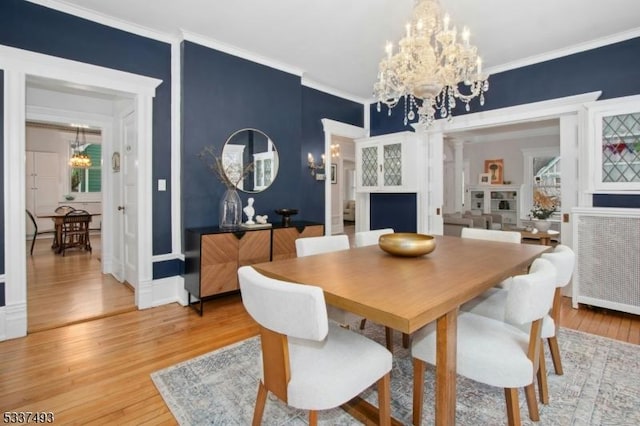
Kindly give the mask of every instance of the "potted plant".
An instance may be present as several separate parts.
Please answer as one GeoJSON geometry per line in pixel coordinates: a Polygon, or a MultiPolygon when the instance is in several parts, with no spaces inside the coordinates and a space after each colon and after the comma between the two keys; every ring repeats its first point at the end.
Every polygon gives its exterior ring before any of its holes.
{"type": "Polygon", "coordinates": [[[541,191],[536,190],[533,197],[534,201],[530,216],[534,219],[534,225],[537,230],[543,232],[547,232],[551,224],[548,220],[556,210],[556,197],[548,195],[541,191]]]}

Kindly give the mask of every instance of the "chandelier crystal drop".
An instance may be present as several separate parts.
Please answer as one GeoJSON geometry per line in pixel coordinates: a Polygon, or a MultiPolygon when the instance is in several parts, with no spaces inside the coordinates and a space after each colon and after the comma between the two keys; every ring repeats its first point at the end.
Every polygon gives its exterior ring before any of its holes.
{"type": "MultiPolygon", "coordinates": [[[[76,136],[75,143],[73,149],[73,153],[69,161],[69,166],[72,168],[80,168],[84,169],[92,167],[92,161],[90,157],[86,154],[80,150],[80,127],[76,127],[76,136]]],[[[83,141],[83,145],[86,146],[86,137],[85,132],[83,127],[82,131],[83,141]]]]}
{"type": "Polygon", "coordinates": [[[406,125],[418,115],[418,123],[428,127],[434,123],[436,111],[444,118],[452,119],[452,112],[458,99],[464,103],[466,111],[470,111],[469,102],[478,96],[480,104],[484,105],[484,93],[489,90],[488,75],[482,74],[482,62],[475,47],[469,43],[470,33],[468,29],[464,28],[458,41],[457,27],[449,28],[450,18],[442,13],[438,0],[418,0],[410,23],[405,24],[406,35],[399,41],[399,51],[393,55],[393,44],[387,43],[385,50],[387,55],[379,64],[378,79],[374,86],[374,96],[377,101],[377,111],[381,112],[381,102],[388,106],[388,114],[404,98],[404,124],[406,125]]]}

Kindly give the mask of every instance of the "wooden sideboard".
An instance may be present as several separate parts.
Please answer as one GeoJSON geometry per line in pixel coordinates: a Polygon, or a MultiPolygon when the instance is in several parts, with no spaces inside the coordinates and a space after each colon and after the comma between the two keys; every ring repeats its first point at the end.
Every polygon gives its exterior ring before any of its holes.
{"type": "Polygon", "coordinates": [[[279,224],[273,224],[272,228],[260,229],[221,230],[217,227],[188,228],[185,234],[185,288],[189,294],[188,303],[192,307],[191,296],[199,299],[199,314],[203,314],[203,302],[206,298],[239,290],[237,270],[240,266],[296,257],[295,240],[299,238],[319,236],[324,235],[324,225],[314,222],[298,221],[286,227],[279,224]]]}

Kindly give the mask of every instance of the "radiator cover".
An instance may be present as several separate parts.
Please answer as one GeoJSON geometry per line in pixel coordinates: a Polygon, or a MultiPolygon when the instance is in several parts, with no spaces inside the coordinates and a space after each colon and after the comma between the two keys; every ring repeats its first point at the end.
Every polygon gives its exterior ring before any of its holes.
{"type": "Polygon", "coordinates": [[[616,209],[594,208],[592,209],[574,209],[574,234],[577,259],[573,285],[572,299],[574,308],[580,303],[608,308],[640,315],[640,209],[616,209]]]}

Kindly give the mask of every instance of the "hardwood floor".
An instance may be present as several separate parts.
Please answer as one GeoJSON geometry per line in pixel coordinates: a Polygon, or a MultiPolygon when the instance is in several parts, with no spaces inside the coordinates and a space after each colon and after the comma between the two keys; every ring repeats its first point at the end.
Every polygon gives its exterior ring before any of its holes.
{"type": "MultiPolygon", "coordinates": [[[[136,310],[133,289],[119,282],[109,275],[103,275],[101,271],[100,234],[91,235],[91,242],[93,249],[91,253],[77,249],[67,250],[64,257],[51,251],[51,239],[37,239],[32,256],[27,253],[27,294],[28,328],[29,333],[129,311],[136,310]]],[[[29,250],[31,241],[27,241],[27,250],[29,250]]]]}
{"type": "MultiPolygon", "coordinates": [[[[193,309],[172,304],[146,310],[129,312],[33,333],[24,338],[0,342],[0,407],[5,411],[50,411],[54,413],[56,422],[64,424],[177,424],[150,379],[153,372],[258,334],[257,326],[243,308],[240,297],[236,294],[205,302],[205,314],[201,318],[193,309]]],[[[584,307],[578,310],[571,309],[570,299],[564,298],[562,305],[562,326],[640,345],[640,316],[584,307]]],[[[246,389],[252,393],[257,389],[246,389]]]]}

